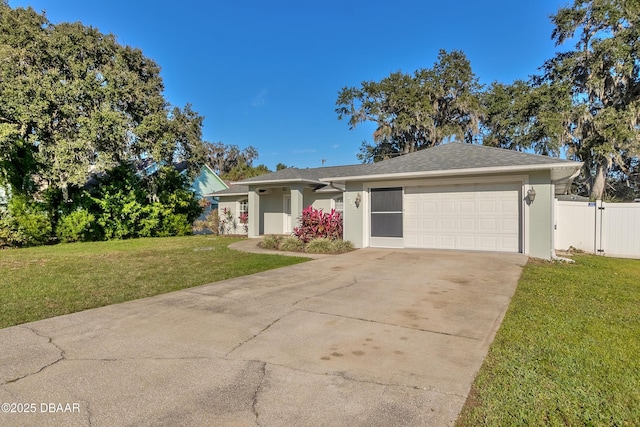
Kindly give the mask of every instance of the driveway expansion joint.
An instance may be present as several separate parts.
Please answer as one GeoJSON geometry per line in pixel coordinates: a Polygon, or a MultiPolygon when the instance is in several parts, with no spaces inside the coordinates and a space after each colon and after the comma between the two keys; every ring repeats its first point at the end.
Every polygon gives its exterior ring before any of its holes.
{"type": "Polygon", "coordinates": [[[358,284],[357,278],[354,275],[353,281],[345,285],[339,286],[323,292],[313,295],[301,298],[292,304],[290,306],[294,306],[302,302],[310,299],[322,297],[327,295],[336,291],[342,290],[358,284]]]}
{"type": "Polygon", "coordinates": [[[301,311],[318,314],[337,317],[347,319],[379,324],[383,325],[396,327],[420,332],[424,332],[453,337],[471,340],[476,341],[482,341],[481,339],[473,337],[439,331],[394,324],[395,323],[382,322],[370,319],[356,317],[332,313],[312,310],[308,309],[296,309],[297,311],[301,311]]]}
{"type": "MultiPolygon", "coordinates": [[[[285,317],[292,313],[289,311],[284,314],[270,323],[261,330],[256,334],[244,341],[238,344],[227,353],[227,357],[229,355],[242,346],[258,337],[266,331],[285,317]]],[[[350,287],[358,283],[356,278],[354,277],[352,282],[345,285],[340,286],[321,293],[310,296],[304,297],[296,301],[289,306],[294,307],[303,301],[313,298],[321,297],[326,295],[332,292],[350,287]]],[[[305,311],[310,311],[308,310],[302,310],[305,311]]]]}

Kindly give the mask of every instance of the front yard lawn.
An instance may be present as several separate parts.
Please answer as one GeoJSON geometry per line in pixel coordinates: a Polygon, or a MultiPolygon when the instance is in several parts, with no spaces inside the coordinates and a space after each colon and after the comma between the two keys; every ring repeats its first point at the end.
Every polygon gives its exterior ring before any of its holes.
{"type": "Polygon", "coordinates": [[[240,239],[208,236],[189,236],[184,237],[161,238],[69,244],[9,250],[0,250],[0,328],[150,296],[294,264],[309,260],[304,258],[244,253],[231,250],[226,246],[240,239]]]}
{"type": "Polygon", "coordinates": [[[533,260],[526,266],[509,309],[472,388],[470,396],[457,422],[458,426],[552,425],[557,426],[637,426],[640,422],[640,261],[581,255],[575,255],[576,264],[557,264],[533,260]]]}

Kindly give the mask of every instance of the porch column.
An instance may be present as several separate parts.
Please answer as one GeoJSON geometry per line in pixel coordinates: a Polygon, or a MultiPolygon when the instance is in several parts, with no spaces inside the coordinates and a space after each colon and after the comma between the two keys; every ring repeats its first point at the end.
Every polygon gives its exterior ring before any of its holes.
{"type": "Polygon", "coordinates": [[[257,188],[250,188],[248,194],[248,238],[254,238],[260,236],[260,199],[259,194],[257,188]]]}
{"type": "Polygon", "coordinates": [[[300,219],[302,215],[302,211],[304,207],[303,202],[303,194],[304,186],[300,185],[298,186],[291,186],[291,206],[292,224],[292,228],[300,226],[300,219]]]}

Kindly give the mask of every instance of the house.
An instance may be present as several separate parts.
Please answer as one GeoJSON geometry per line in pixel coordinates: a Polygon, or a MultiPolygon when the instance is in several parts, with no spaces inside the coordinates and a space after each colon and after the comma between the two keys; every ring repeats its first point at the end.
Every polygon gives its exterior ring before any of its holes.
{"type": "MultiPolygon", "coordinates": [[[[213,170],[209,165],[205,164],[201,167],[200,174],[191,181],[190,187],[195,193],[199,199],[205,198],[211,202],[213,209],[217,208],[217,199],[211,194],[229,187],[213,170]]],[[[138,174],[148,176],[154,174],[160,169],[161,165],[150,157],[137,162],[135,166],[138,174]]],[[[185,161],[172,164],[181,175],[186,174],[188,165],[189,164],[185,161]]]]}
{"type": "MultiPolygon", "coordinates": [[[[204,164],[201,169],[200,174],[192,180],[190,187],[195,193],[199,199],[205,198],[209,201],[211,205],[209,209],[216,209],[218,206],[218,199],[211,194],[228,188],[227,184],[215,173],[211,167],[206,164],[204,164]]],[[[186,162],[182,162],[175,164],[176,170],[182,174],[185,174],[187,170],[187,166],[186,162]]]]}
{"type": "Polygon", "coordinates": [[[356,247],[417,248],[512,252],[548,259],[554,257],[554,195],[567,193],[573,178],[579,173],[582,163],[497,148],[458,143],[449,143],[372,164],[304,169],[291,168],[240,181],[240,185],[213,194],[219,197],[219,207],[229,209],[237,216],[242,212],[249,212],[248,237],[255,237],[265,234],[290,233],[303,209],[309,205],[326,211],[332,208],[342,211],[344,220],[344,239],[353,242],[356,247]]]}
{"type": "MultiPolygon", "coordinates": [[[[202,213],[195,221],[204,220],[211,211],[218,208],[218,199],[212,194],[228,188],[228,186],[213,170],[209,165],[205,164],[201,168],[199,174],[190,182],[190,188],[196,195],[199,200],[206,199],[209,203],[202,213]]],[[[136,162],[135,167],[138,175],[151,175],[155,173],[160,169],[161,165],[150,157],[136,162]]],[[[186,174],[188,165],[189,164],[185,161],[172,164],[181,175],[186,174]]]]}

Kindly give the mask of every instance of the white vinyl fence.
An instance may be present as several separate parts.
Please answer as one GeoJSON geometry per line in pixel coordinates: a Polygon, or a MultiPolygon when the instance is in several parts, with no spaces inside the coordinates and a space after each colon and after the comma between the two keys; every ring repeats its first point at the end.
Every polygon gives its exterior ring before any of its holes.
{"type": "Polygon", "coordinates": [[[565,250],[571,247],[591,253],[615,257],[640,258],[640,203],[607,203],[599,201],[593,202],[559,201],[555,200],[555,250],[565,250]]]}

